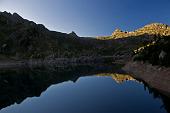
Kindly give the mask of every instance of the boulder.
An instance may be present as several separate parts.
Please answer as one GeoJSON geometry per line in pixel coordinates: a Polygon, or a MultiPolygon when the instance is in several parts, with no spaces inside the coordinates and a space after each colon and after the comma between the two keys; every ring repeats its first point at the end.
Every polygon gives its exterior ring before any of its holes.
{"type": "Polygon", "coordinates": [[[162,50],[159,55],[159,60],[163,60],[167,54],[167,53],[162,50]]]}

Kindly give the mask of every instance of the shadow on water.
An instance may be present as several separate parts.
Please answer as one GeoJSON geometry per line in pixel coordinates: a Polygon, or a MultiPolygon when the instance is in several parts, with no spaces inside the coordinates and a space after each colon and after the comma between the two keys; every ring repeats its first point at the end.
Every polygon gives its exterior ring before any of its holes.
{"type": "MultiPolygon", "coordinates": [[[[99,75],[103,73],[108,74],[106,73],[121,74],[126,74],[119,68],[122,67],[117,65],[113,66],[107,65],[98,66],[75,66],[61,67],[45,68],[47,67],[27,68],[7,69],[1,69],[0,72],[0,90],[1,88],[0,95],[0,109],[4,108],[11,105],[15,103],[19,104],[29,97],[39,97],[43,91],[44,92],[50,85],[55,84],[61,83],[67,81],[71,81],[76,82],[79,77],[95,75],[99,75]]],[[[151,88],[149,88],[147,84],[144,84],[144,88],[149,90],[150,93],[153,94],[153,97],[162,99],[163,103],[165,103],[161,106],[163,107],[170,113],[170,98],[160,94],[159,92],[151,88]]],[[[115,76],[113,77],[117,77],[119,76],[115,76]]]]}

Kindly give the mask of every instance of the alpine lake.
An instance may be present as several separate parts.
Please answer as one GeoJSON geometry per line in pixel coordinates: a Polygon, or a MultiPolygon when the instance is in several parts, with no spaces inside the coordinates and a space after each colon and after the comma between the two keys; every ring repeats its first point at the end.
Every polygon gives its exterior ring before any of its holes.
{"type": "Polygon", "coordinates": [[[71,66],[49,67],[24,67],[8,69],[1,69],[0,72],[0,113],[170,113],[170,99],[160,93],[156,90],[150,87],[145,83],[141,81],[135,79],[128,74],[122,70],[120,65],[79,65],[77,66],[71,66]]]}

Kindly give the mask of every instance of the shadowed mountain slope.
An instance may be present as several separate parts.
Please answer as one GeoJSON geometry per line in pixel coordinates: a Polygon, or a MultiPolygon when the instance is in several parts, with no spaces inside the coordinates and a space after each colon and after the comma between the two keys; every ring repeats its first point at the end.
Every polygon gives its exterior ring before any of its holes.
{"type": "Polygon", "coordinates": [[[91,56],[95,56],[104,54],[101,52],[106,50],[102,50],[106,48],[109,50],[109,49],[113,49],[109,41],[103,41],[97,40],[93,38],[78,37],[76,33],[74,32],[73,32],[69,34],[58,32],[48,30],[46,27],[40,24],[37,24],[31,21],[24,19],[16,13],[12,14],[5,12],[0,12],[0,54],[3,59],[4,55],[6,57],[17,59],[21,59],[21,58],[25,59],[42,58],[48,59],[49,58],[70,57],[91,56]]]}

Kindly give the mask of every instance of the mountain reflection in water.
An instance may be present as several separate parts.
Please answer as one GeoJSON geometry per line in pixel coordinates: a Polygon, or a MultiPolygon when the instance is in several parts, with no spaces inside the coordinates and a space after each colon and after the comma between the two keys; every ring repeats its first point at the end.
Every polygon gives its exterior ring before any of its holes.
{"type": "MultiPolygon", "coordinates": [[[[137,82],[138,81],[128,75],[120,69],[120,66],[108,66],[102,65],[104,66],[78,66],[58,67],[48,68],[44,67],[36,68],[30,68],[10,69],[2,69],[0,72],[0,90],[1,88],[0,95],[0,109],[6,108],[8,106],[15,104],[15,103],[20,104],[27,98],[30,97],[39,97],[43,91],[44,92],[50,86],[54,84],[58,84],[67,81],[71,81],[76,82],[80,77],[89,76],[97,76],[101,77],[106,76],[110,76],[118,83],[122,83],[126,81],[132,80],[137,82]]],[[[144,88],[147,92],[147,90],[152,94],[154,98],[159,98],[162,100],[163,104],[160,108],[164,108],[170,113],[170,100],[167,96],[162,95],[154,89],[150,88],[144,83],[144,88]]]]}

